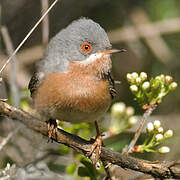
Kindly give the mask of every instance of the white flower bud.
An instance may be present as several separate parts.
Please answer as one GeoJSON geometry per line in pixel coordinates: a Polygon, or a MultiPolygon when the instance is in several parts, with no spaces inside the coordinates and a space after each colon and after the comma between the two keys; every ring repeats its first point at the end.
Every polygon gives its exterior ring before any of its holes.
{"type": "Polygon", "coordinates": [[[161,134],[157,134],[155,137],[156,141],[161,141],[163,139],[163,135],[161,134]]]}
{"type": "Polygon", "coordinates": [[[165,80],[165,75],[163,74],[160,75],[161,80],[165,80]]]}
{"type": "Polygon", "coordinates": [[[173,78],[172,77],[167,75],[166,77],[165,75],[165,80],[168,85],[171,81],[172,83],[173,78]]]}
{"type": "Polygon", "coordinates": [[[150,86],[150,83],[147,81],[143,83],[142,88],[144,90],[148,90],[150,86]]]}
{"type": "Polygon", "coordinates": [[[165,154],[166,153],[170,152],[170,148],[166,146],[162,146],[164,147],[159,148],[158,152],[161,153],[165,154]]]}
{"type": "Polygon", "coordinates": [[[157,129],[161,126],[161,122],[159,120],[155,120],[154,122],[154,126],[156,130],[157,129]]]}
{"type": "Polygon", "coordinates": [[[154,126],[152,122],[150,122],[147,124],[147,128],[146,129],[148,133],[149,133],[153,132],[154,128],[154,126]]]}
{"type": "Polygon", "coordinates": [[[111,109],[111,113],[114,118],[119,118],[120,115],[125,112],[126,108],[126,105],[122,102],[118,102],[120,103],[116,103],[112,105],[111,109]]]}
{"type": "Polygon", "coordinates": [[[165,139],[166,138],[169,138],[173,136],[173,131],[171,130],[167,130],[164,134],[165,139]]]}
{"type": "Polygon", "coordinates": [[[127,116],[132,116],[134,113],[134,108],[130,106],[126,108],[126,112],[127,116]]]}
{"type": "Polygon", "coordinates": [[[177,87],[177,83],[176,82],[172,82],[169,86],[170,91],[171,90],[175,90],[177,87]]]}
{"type": "Polygon", "coordinates": [[[133,81],[132,80],[132,75],[129,73],[127,73],[126,77],[129,82],[133,81]]]}
{"type": "Polygon", "coordinates": [[[143,81],[147,79],[147,73],[143,72],[141,72],[140,75],[140,77],[142,80],[143,81]]]}
{"type": "Polygon", "coordinates": [[[136,79],[138,77],[138,73],[137,72],[133,72],[131,75],[133,79],[136,79]]]}
{"type": "Polygon", "coordinates": [[[132,85],[131,84],[130,89],[133,93],[136,93],[138,91],[138,87],[136,85],[132,85]]]}
{"type": "Polygon", "coordinates": [[[157,130],[157,132],[162,134],[164,131],[163,127],[159,127],[157,130]]]}
{"type": "Polygon", "coordinates": [[[128,124],[131,126],[135,125],[137,123],[138,119],[136,116],[133,116],[128,119],[128,124]]]}
{"type": "Polygon", "coordinates": [[[156,76],[155,79],[160,80],[161,80],[161,77],[160,76],[156,76]]]}
{"type": "Polygon", "coordinates": [[[137,77],[135,80],[136,83],[139,84],[143,81],[142,80],[140,77],[137,77]]]}

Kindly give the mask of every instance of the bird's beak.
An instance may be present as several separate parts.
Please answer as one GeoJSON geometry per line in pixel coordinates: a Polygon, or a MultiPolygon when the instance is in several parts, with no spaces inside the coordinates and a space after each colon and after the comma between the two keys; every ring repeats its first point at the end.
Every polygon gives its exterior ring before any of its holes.
{"type": "Polygon", "coordinates": [[[105,54],[112,54],[117,53],[126,52],[126,50],[124,49],[119,49],[109,48],[104,51],[102,52],[105,54]]]}

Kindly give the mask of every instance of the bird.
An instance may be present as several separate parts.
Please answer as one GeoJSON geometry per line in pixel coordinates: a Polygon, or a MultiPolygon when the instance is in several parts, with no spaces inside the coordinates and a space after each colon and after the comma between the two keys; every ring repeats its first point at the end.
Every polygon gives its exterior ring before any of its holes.
{"type": "Polygon", "coordinates": [[[55,35],[50,41],[43,57],[36,65],[36,70],[31,79],[28,87],[31,93],[31,96],[33,100],[34,108],[46,119],[48,128],[48,135],[51,140],[53,133],[57,133],[57,127],[56,120],[65,121],[72,123],[91,122],[95,122],[95,124],[97,135],[88,156],[94,153],[96,154],[95,163],[97,162],[100,156],[102,144],[102,137],[98,125],[98,121],[106,112],[116,94],[116,91],[114,85],[114,81],[111,75],[112,62],[111,59],[111,54],[125,51],[122,49],[113,49],[106,32],[99,24],[88,18],[82,17],[76,20],[75,20],[65,28],[55,35]]]}

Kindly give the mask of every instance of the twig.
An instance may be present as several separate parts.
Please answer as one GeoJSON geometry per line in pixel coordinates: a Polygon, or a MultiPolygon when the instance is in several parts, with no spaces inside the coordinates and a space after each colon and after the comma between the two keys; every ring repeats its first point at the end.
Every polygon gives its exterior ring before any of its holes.
{"type": "MultiPolygon", "coordinates": [[[[47,16],[43,19],[42,24],[42,38],[43,46],[46,47],[48,43],[49,37],[49,17],[47,13],[47,16]]],[[[48,10],[49,2],[49,0],[41,0],[41,7],[42,7],[41,11],[42,15],[48,10]]]]}
{"type": "MultiPolygon", "coordinates": [[[[126,168],[145,173],[150,174],[155,177],[158,177],[162,179],[165,178],[176,178],[176,179],[180,178],[180,168],[173,166],[172,166],[174,162],[165,162],[167,161],[159,162],[155,162],[147,161],[135,158],[115,152],[112,150],[102,147],[102,151],[99,157],[103,160],[122,167],[122,168],[126,168]]],[[[42,134],[43,135],[48,136],[48,131],[47,124],[44,122],[39,120],[38,118],[34,117],[28,113],[23,111],[8,104],[4,102],[0,101],[0,114],[3,115],[7,116],[13,119],[13,120],[17,120],[21,122],[31,129],[42,134]]],[[[72,148],[78,152],[85,155],[89,152],[90,152],[93,142],[89,141],[87,141],[75,135],[66,132],[60,129],[58,129],[57,135],[53,134],[53,140],[59,143],[64,144],[72,148]]]]}
{"type": "Polygon", "coordinates": [[[51,5],[46,12],[38,21],[34,26],[25,37],[23,40],[18,46],[13,53],[7,60],[1,69],[0,68],[0,72],[1,74],[4,69],[8,64],[11,60],[12,58],[22,46],[32,33],[41,22],[44,18],[54,6],[58,1],[59,0],[55,0],[51,5]]]}
{"type": "MultiPolygon", "coordinates": [[[[12,58],[11,64],[10,69],[11,67],[10,74],[10,90],[12,98],[12,104],[17,107],[19,107],[20,100],[19,91],[17,85],[17,80],[16,82],[17,77],[16,74],[17,76],[17,59],[15,55],[12,58]]],[[[6,27],[4,25],[1,29],[1,32],[8,55],[9,56],[13,53],[14,49],[9,33],[6,27]]]]}
{"type": "Polygon", "coordinates": [[[17,129],[13,131],[8,134],[8,136],[4,138],[0,144],[0,152],[4,147],[14,135],[15,134],[16,134],[18,128],[19,129],[18,127],[17,129]]]}
{"type": "Polygon", "coordinates": [[[157,106],[158,105],[149,105],[147,109],[144,113],[142,118],[140,122],[140,124],[137,130],[136,131],[136,132],[128,147],[123,150],[123,154],[125,154],[132,153],[133,151],[133,149],[140,135],[144,124],[148,118],[150,116],[157,106]]]}

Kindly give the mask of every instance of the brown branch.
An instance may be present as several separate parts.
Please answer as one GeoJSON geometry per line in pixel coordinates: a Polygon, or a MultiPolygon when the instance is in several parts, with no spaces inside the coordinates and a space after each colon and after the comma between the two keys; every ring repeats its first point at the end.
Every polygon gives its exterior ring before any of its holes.
{"type": "MultiPolygon", "coordinates": [[[[167,161],[159,162],[152,162],[139,159],[135,158],[115,152],[102,146],[101,159],[117,165],[123,167],[121,168],[126,168],[145,173],[150,174],[155,177],[164,178],[174,178],[179,179],[180,177],[180,168],[174,166],[180,163],[176,161],[176,162],[172,161],[172,162],[167,161]]],[[[3,115],[7,116],[15,120],[21,121],[24,124],[29,128],[46,136],[48,135],[47,131],[48,131],[46,123],[33,116],[28,113],[23,111],[8,104],[6,102],[0,101],[0,114],[3,115]]],[[[85,155],[90,151],[92,145],[92,141],[87,141],[75,135],[66,132],[60,129],[59,129],[57,133],[57,139],[55,139],[55,135],[53,136],[55,141],[59,143],[64,144],[72,148],[78,152],[85,155]]]]}

